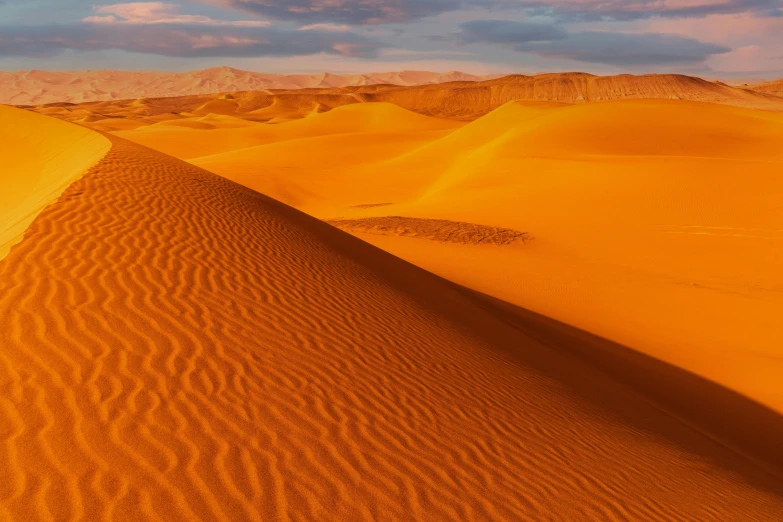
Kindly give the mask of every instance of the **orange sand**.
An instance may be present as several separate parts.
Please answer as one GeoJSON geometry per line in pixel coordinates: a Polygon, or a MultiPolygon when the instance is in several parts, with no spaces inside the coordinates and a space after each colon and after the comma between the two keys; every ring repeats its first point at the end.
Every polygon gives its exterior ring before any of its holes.
{"type": "MultiPolygon", "coordinates": [[[[192,161],[297,205],[322,218],[338,219],[369,241],[473,289],[457,286],[279,202],[187,163],[113,136],[109,153],[38,216],[0,266],[0,427],[0,519],[13,520],[779,520],[783,507],[783,420],[779,385],[770,380],[778,357],[780,208],[783,118],[772,113],[689,102],[629,101],[587,105],[511,104],[465,126],[370,103],[277,125],[244,125],[218,116],[183,129],[194,147],[229,129],[246,137],[240,150],[223,150],[192,161]],[[473,291],[475,289],[633,347],[637,352],[473,291]]],[[[176,147],[181,126],[169,126],[161,146],[176,147]]],[[[55,127],[40,138],[42,150],[61,139],[55,127]]],[[[14,121],[31,122],[40,116],[13,110],[14,121]]]]}
{"type": "Polygon", "coordinates": [[[46,205],[57,199],[68,186],[109,151],[110,142],[98,133],[53,119],[21,111],[0,105],[0,135],[2,139],[2,174],[0,192],[0,260],[7,255],[11,246],[21,240],[25,230],[46,205]]]}
{"type": "MultiPolygon", "coordinates": [[[[783,369],[783,332],[778,319],[783,313],[779,269],[783,253],[783,212],[779,203],[783,194],[783,116],[775,113],[682,101],[628,100],[574,106],[546,103],[511,103],[447,135],[389,157],[400,139],[351,133],[298,140],[293,123],[264,127],[284,141],[198,158],[191,162],[326,219],[402,216],[467,222],[527,232],[537,239],[523,248],[498,249],[425,243],[410,239],[356,233],[363,239],[456,282],[602,336],[709,378],[783,413],[783,389],[778,382],[783,369]],[[395,203],[390,205],[354,208],[374,203],[395,203]]],[[[364,103],[296,122],[298,130],[314,128],[307,123],[345,110],[364,111],[369,121],[382,106],[364,103]]],[[[387,119],[389,127],[416,137],[420,125],[398,113],[387,119]]]]}

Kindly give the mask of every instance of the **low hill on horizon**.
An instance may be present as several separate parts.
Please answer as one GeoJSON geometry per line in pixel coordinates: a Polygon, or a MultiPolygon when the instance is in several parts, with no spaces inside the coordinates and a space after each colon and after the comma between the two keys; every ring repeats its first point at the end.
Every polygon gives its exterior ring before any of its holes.
{"type": "MultiPolygon", "coordinates": [[[[582,72],[570,72],[479,76],[457,71],[443,73],[411,70],[396,72],[357,74],[267,74],[226,67],[217,67],[205,70],[186,72],[89,70],[53,72],[37,70],[0,73],[0,103],[20,106],[59,103],[85,103],[160,98],[174,98],[255,92],[271,95],[308,90],[310,94],[374,95],[379,98],[369,101],[392,101],[387,96],[396,97],[401,89],[416,87],[422,88],[407,91],[417,98],[421,92],[431,98],[434,92],[440,92],[442,84],[450,84],[443,97],[453,106],[475,105],[476,95],[464,89],[469,87],[491,92],[492,97],[501,96],[504,103],[513,99],[533,99],[571,103],[627,98],[666,98],[713,102],[762,108],[769,104],[768,95],[783,97],[783,80],[738,85],[734,83],[677,74],[660,74],[600,76],[582,72]],[[468,97],[451,98],[452,89],[458,89],[468,97]]],[[[485,113],[500,105],[494,104],[485,113]]]]}
{"type": "Polygon", "coordinates": [[[74,103],[139,98],[164,97],[269,89],[331,88],[384,84],[407,86],[458,81],[477,81],[498,77],[494,76],[478,76],[456,71],[444,73],[424,71],[408,71],[360,74],[334,74],[327,72],[316,74],[267,74],[241,70],[229,67],[218,67],[203,70],[178,73],[159,71],[137,71],[91,70],[54,72],[35,70],[12,72],[0,72],[0,103],[22,105],[68,102],[74,103]]]}
{"type": "Polygon", "coordinates": [[[42,104],[36,106],[22,105],[37,112],[105,131],[129,130],[166,121],[218,115],[253,122],[280,123],[328,111],[340,106],[369,102],[387,102],[420,114],[461,121],[471,121],[487,114],[508,102],[520,100],[577,104],[626,99],[667,99],[703,102],[783,112],[783,97],[767,92],[758,92],[746,87],[733,87],[720,82],[712,82],[695,77],[669,74],[596,76],[585,73],[548,73],[533,76],[513,75],[482,81],[462,81],[412,86],[401,86],[388,84],[358,85],[336,88],[270,89],[174,97],[130,99],[99,102],[42,104]]]}
{"type": "Polygon", "coordinates": [[[779,96],[783,96],[783,79],[780,79],[766,82],[752,86],[750,89],[759,92],[779,96]]]}

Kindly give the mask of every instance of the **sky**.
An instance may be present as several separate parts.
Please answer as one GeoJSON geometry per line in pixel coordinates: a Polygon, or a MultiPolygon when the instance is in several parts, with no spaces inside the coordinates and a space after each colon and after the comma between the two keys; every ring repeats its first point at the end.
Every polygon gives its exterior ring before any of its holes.
{"type": "Polygon", "coordinates": [[[98,0],[0,0],[0,71],[98,69],[187,71],[225,65],[253,71],[275,73],[361,73],[405,70],[460,71],[477,74],[582,71],[601,74],[672,72],[715,78],[783,78],[783,0],[176,0],[160,2],[103,3],[98,0]]]}

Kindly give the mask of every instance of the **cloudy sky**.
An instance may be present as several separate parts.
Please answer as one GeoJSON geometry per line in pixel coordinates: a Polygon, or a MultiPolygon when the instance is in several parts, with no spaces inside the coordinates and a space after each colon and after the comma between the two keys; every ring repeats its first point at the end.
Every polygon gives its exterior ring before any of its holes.
{"type": "Polygon", "coordinates": [[[406,69],[459,70],[475,73],[534,72],[576,70],[602,74],[652,72],[680,72],[713,77],[783,77],[783,0],[175,0],[160,2],[102,3],[98,0],[0,0],[0,70],[45,69],[144,69],[189,70],[224,65],[264,72],[375,72],[406,69]]]}

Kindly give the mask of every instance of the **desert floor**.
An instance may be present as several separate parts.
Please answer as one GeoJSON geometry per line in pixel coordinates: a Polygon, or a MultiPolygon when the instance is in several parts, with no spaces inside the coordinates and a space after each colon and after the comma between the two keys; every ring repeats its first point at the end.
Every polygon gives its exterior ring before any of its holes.
{"type": "MultiPolygon", "coordinates": [[[[0,133],[12,167],[0,213],[12,226],[0,231],[0,384],[0,518],[20,520],[780,520],[783,513],[783,326],[783,174],[783,113],[685,100],[627,99],[578,104],[536,100],[507,103],[470,120],[424,115],[384,101],[324,108],[319,102],[284,99],[246,113],[228,97],[209,101],[192,111],[138,116],[90,116],[79,126],[20,109],[0,108],[0,133]]],[[[62,117],[62,106],[39,110],[62,117]]]]}

